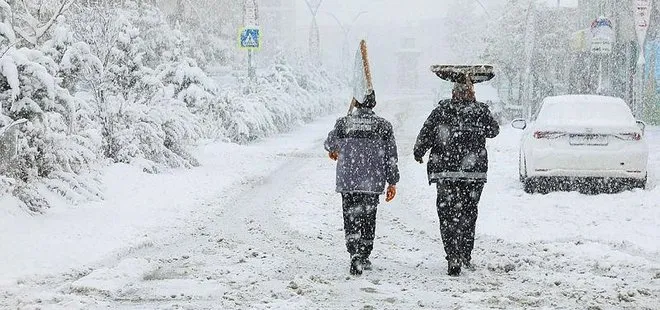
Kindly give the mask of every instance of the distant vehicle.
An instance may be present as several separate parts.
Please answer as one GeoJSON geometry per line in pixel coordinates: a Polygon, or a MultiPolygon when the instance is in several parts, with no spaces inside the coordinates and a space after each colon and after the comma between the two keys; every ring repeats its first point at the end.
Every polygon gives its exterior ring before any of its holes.
{"type": "Polygon", "coordinates": [[[580,185],[598,185],[607,190],[638,188],[645,188],[647,181],[648,145],[644,133],[646,125],[641,121],[636,121],[624,100],[612,97],[589,95],[569,95],[545,98],[535,120],[530,123],[522,119],[512,121],[512,127],[523,130],[519,158],[519,174],[526,193],[538,192],[545,193],[554,190],[562,190],[569,186],[580,185]]]}

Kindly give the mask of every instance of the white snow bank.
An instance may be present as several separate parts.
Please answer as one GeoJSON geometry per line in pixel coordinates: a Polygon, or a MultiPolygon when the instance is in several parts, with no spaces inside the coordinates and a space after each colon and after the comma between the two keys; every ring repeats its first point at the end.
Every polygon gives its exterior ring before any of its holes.
{"type": "Polygon", "coordinates": [[[55,206],[45,215],[32,217],[23,212],[18,212],[13,203],[4,198],[0,201],[0,285],[24,276],[64,271],[71,268],[90,265],[100,260],[124,255],[135,249],[147,247],[160,237],[175,234],[178,226],[183,225],[192,213],[204,213],[210,206],[207,201],[230,195],[232,187],[267,174],[286,158],[278,154],[305,148],[317,139],[314,128],[329,129],[334,123],[334,116],[307,125],[300,129],[269,140],[245,146],[228,143],[209,142],[200,146],[196,153],[203,166],[191,170],[177,169],[158,175],[144,173],[137,167],[121,164],[116,164],[105,169],[103,183],[106,187],[106,200],[73,207],[62,201],[55,202],[55,206]]]}

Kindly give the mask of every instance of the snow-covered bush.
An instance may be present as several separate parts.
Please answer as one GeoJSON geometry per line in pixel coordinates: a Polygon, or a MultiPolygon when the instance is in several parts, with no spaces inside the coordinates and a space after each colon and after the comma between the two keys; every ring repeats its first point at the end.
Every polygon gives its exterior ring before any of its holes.
{"type": "Polygon", "coordinates": [[[73,32],[63,16],[60,16],[53,28],[53,34],[51,38],[44,43],[40,49],[47,55],[51,57],[58,65],[58,71],[56,75],[61,80],[59,84],[73,95],[81,87],[87,87],[86,82],[90,79],[97,79],[101,74],[103,67],[101,60],[93,53],[89,45],[85,42],[76,39],[73,32]]]}
{"type": "Polygon", "coordinates": [[[192,112],[198,112],[203,113],[212,104],[216,90],[212,80],[196,64],[193,59],[184,59],[179,61],[167,63],[159,66],[156,71],[159,80],[163,85],[161,95],[165,97],[175,98],[184,102],[190,108],[192,112]]]}
{"type": "MultiPolygon", "coordinates": [[[[147,172],[154,173],[170,167],[192,167],[200,164],[188,151],[189,147],[201,138],[228,138],[237,142],[249,142],[288,129],[338,107],[334,96],[342,85],[321,68],[310,67],[302,63],[288,63],[281,58],[273,64],[259,68],[256,83],[234,74],[231,68],[237,65],[231,41],[235,34],[230,19],[225,20],[212,31],[199,31],[203,21],[181,23],[167,18],[154,4],[126,1],[116,6],[69,6],[72,1],[40,3],[44,9],[37,9],[29,0],[19,14],[4,0],[0,0],[0,129],[20,119],[25,121],[12,136],[6,136],[0,149],[11,149],[13,158],[8,165],[0,165],[0,195],[12,195],[20,200],[30,212],[44,212],[55,193],[74,203],[102,197],[96,166],[111,161],[139,165],[147,172]],[[219,76],[208,72],[224,67],[229,74],[219,76]]],[[[232,11],[236,9],[232,1],[225,1],[232,11]]]]}
{"type": "Polygon", "coordinates": [[[120,96],[106,98],[107,109],[104,114],[107,119],[104,120],[104,147],[107,156],[117,162],[130,163],[136,163],[142,166],[148,172],[158,172],[164,167],[191,167],[199,164],[185,149],[189,142],[202,138],[201,130],[194,116],[188,110],[183,102],[176,100],[162,100],[153,105],[130,103],[120,96]]]}
{"type": "Polygon", "coordinates": [[[343,86],[338,79],[330,77],[323,69],[295,68],[281,60],[260,75],[256,86],[249,86],[248,81],[242,81],[242,88],[225,90],[222,96],[222,105],[226,110],[226,118],[222,120],[228,136],[233,141],[243,143],[251,141],[279,132],[288,130],[292,127],[334,110],[341,104],[336,96],[343,86]]]}
{"type": "Polygon", "coordinates": [[[47,194],[44,190],[55,191],[74,201],[82,195],[87,199],[99,196],[96,184],[80,181],[82,177],[78,177],[90,165],[97,161],[96,144],[93,135],[77,134],[73,133],[75,117],[76,101],[67,90],[60,86],[60,80],[56,76],[59,66],[52,58],[37,49],[22,47],[12,31],[13,27],[7,18],[12,13],[6,3],[0,3],[0,28],[2,32],[0,47],[3,51],[0,61],[0,100],[3,104],[1,112],[4,118],[12,120],[24,119],[28,121],[20,128],[17,137],[17,156],[2,174],[16,180],[13,194],[21,199],[31,212],[42,212],[48,205],[43,197],[47,194]]]}
{"type": "Polygon", "coordinates": [[[196,117],[191,113],[186,104],[195,105],[200,97],[191,98],[189,94],[199,90],[192,85],[189,72],[204,77],[202,72],[182,56],[164,56],[166,51],[174,51],[176,39],[172,37],[167,25],[159,20],[155,9],[145,9],[148,14],[142,15],[136,13],[130,8],[114,9],[96,8],[114,17],[110,20],[104,20],[91,27],[84,26],[86,31],[99,35],[89,37],[92,49],[105,54],[101,78],[92,80],[91,87],[80,93],[79,97],[91,102],[101,128],[103,155],[117,162],[134,163],[144,166],[145,171],[156,172],[165,167],[189,167],[199,164],[186,150],[187,145],[202,137],[202,130],[196,117]],[[177,57],[181,57],[181,61],[171,61],[177,57]],[[148,27],[142,30],[137,26],[148,27]]]}

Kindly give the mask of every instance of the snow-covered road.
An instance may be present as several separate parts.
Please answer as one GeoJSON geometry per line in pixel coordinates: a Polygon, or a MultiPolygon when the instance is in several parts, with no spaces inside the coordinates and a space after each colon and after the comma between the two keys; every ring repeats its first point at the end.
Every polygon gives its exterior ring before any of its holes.
{"type": "Polygon", "coordinates": [[[376,244],[372,259],[375,269],[359,277],[348,277],[348,255],[345,251],[339,195],[334,193],[334,166],[322,149],[322,141],[334,122],[334,117],[323,119],[295,132],[247,147],[213,143],[201,148],[202,168],[120,184],[131,178],[144,178],[124,168],[112,173],[116,180],[107,203],[119,203],[121,212],[107,211],[112,205],[97,209],[72,209],[40,219],[25,219],[17,215],[2,225],[0,244],[3,256],[0,260],[0,308],[14,309],[454,309],[519,308],[584,309],[660,309],[660,187],[655,186],[660,173],[660,131],[653,127],[648,134],[652,149],[650,189],[610,195],[584,195],[577,193],[525,194],[517,178],[517,145],[520,132],[507,128],[489,144],[492,171],[481,202],[474,261],[478,269],[455,278],[447,277],[435,206],[435,189],[426,184],[425,167],[413,161],[411,151],[417,131],[433,105],[429,99],[411,97],[387,99],[377,110],[395,124],[400,156],[401,179],[397,200],[379,206],[376,244]],[[87,223],[71,223],[68,231],[61,224],[79,220],[87,223]],[[139,193],[140,203],[129,201],[139,193]],[[95,216],[79,216],[90,211],[95,216]]]}

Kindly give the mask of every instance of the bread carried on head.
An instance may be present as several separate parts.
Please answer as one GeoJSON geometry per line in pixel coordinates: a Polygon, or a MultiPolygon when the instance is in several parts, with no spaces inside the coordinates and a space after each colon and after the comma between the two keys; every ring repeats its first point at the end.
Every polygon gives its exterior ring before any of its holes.
{"type": "Polygon", "coordinates": [[[430,68],[437,76],[444,80],[454,83],[452,94],[453,99],[475,101],[475,97],[474,84],[491,80],[495,75],[493,71],[493,66],[489,65],[435,65],[430,68]]]}
{"type": "Polygon", "coordinates": [[[444,80],[451,82],[463,84],[471,83],[474,84],[491,80],[495,76],[493,66],[491,65],[435,65],[431,67],[431,71],[444,80]]]}

